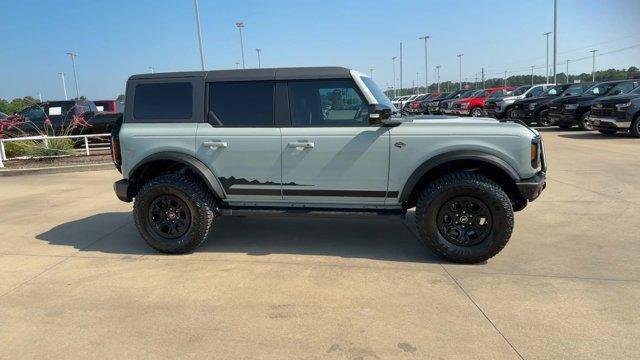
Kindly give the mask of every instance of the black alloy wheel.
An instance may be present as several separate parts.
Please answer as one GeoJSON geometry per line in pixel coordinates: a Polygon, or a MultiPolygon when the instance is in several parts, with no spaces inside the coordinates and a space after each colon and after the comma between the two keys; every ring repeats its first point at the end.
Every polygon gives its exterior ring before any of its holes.
{"type": "Polygon", "coordinates": [[[459,196],[452,199],[443,204],[438,213],[437,225],[441,235],[448,241],[457,246],[472,246],[481,243],[490,233],[492,229],[492,223],[491,212],[485,203],[477,198],[465,196],[459,196]]]}

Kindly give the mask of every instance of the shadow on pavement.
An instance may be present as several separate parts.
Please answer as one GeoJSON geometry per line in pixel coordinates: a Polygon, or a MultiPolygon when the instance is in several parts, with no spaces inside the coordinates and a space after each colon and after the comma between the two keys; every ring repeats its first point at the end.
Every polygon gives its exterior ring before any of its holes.
{"type": "Polygon", "coordinates": [[[575,133],[565,134],[558,135],[559,137],[572,139],[589,140],[613,140],[623,138],[632,138],[629,133],[621,132],[615,134],[609,135],[605,135],[598,132],[583,132],[579,133],[575,133]]]}
{"type": "MultiPolygon", "coordinates": [[[[195,252],[228,253],[243,253],[253,256],[260,256],[272,254],[284,254],[330,256],[409,262],[441,262],[439,258],[432,254],[415,236],[407,227],[411,224],[410,217],[403,222],[399,217],[357,218],[333,216],[294,217],[280,216],[225,216],[218,218],[212,236],[195,252]]],[[[131,212],[97,214],[86,218],[64,223],[36,236],[40,240],[46,241],[53,245],[73,246],[81,251],[99,252],[126,255],[155,255],[159,254],[145,243],[138,233],[133,222],[131,212]]]]}

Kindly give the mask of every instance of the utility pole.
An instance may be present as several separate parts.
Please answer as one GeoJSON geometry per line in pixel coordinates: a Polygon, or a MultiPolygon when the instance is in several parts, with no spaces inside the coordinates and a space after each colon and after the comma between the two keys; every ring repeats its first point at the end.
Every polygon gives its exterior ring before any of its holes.
{"type": "Polygon", "coordinates": [[[592,82],[595,82],[595,60],[596,52],[599,50],[591,50],[589,51],[593,54],[592,67],[592,82]]]}
{"type": "Polygon", "coordinates": [[[531,66],[531,86],[535,85],[534,84],[534,66],[531,66]]]}
{"type": "Polygon", "coordinates": [[[245,69],[244,49],[243,45],[243,41],[242,30],[244,27],[244,23],[242,22],[236,22],[236,25],[239,30],[240,39],[241,55],[242,64],[242,68],[245,69]]]}
{"type": "Polygon", "coordinates": [[[441,65],[437,65],[436,67],[437,73],[436,77],[437,81],[437,91],[440,92],[440,71],[441,65]]]}
{"type": "Polygon", "coordinates": [[[478,73],[475,73],[474,89],[477,89],[478,87],[478,73]]]}
{"type": "Polygon", "coordinates": [[[552,32],[547,32],[542,35],[545,35],[546,39],[546,83],[549,83],[549,36],[551,33],[552,32]]]}
{"type": "Polygon", "coordinates": [[[419,88],[420,84],[419,79],[419,72],[416,72],[416,82],[415,80],[416,88],[416,94],[419,93],[419,88]]]}
{"type": "Polygon", "coordinates": [[[240,67],[240,63],[239,62],[235,62],[236,68],[237,69],[241,68],[240,67]]]}
{"type": "Polygon", "coordinates": [[[259,48],[255,49],[255,50],[257,54],[258,64],[258,68],[261,68],[261,63],[260,54],[261,50],[262,49],[259,48]]]}
{"type": "Polygon", "coordinates": [[[566,75],[567,83],[569,83],[569,64],[570,60],[568,58],[566,61],[566,75]]]}
{"type": "Polygon", "coordinates": [[[485,71],[483,66],[481,74],[482,80],[482,88],[485,89],[485,71]]]}
{"type": "Polygon", "coordinates": [[[418,38],[424,40],[424,44],[425,70],[425,93],[428,93],[428,71],[427,42],[429,38],[430,40],[430,36],[427,35],[425,36],[418,38]]]}
{"type": "Polygon", "coordinates": [[[76,67],[75,64],[75,59],[78,55],[76,54],[78,53],[68,52],[67,53],[70,57],[71,58],[74,76],[75,85],[76,91],[76,99],[80,99],[78,82],[76,67]]]}
{"type": "Polygon", "coordinates": [[[554,0],[554,18],[553,39],[553,73],[554,83],[557,83],[557,74],[556,70],[557,60],[557,0],[554,0]]]}
{"type": "Polygon", "coordinates": [[[68,100],[68,97],[66,88],[66,84],[65,79],[64,72],[60,72],[58,73],[61,77],[63,88],[65,100],[68,100]]]}
{"type": "MultiPolygon", "coordinates": [[[[400,89],[400,94],[402,97],[403,76],[403,70],[402,51],[402,42],[400,42],[400,60],[399,58],[400,63],[399,67],[400,73],[400,79],[399,77],[400,85],[399,83],[400,89]]],[[[401,104],[401,110],[402,108],[402,102],[401,104]]]]}
{"type": "Polygon", "coordinates": [[[153,66],[149,66],[148,68],[153,75],[154,72],[154,67],[153,66]]]}
{"type": "Polygon", "coordinates": [[[462,90],[462,69],[461,62],[462,56],[465,54],[458,54],[457,56],[459,59],[459,90],[462,90]]]}
{"type": "Polygon", "coordinates": [[[370,73],[370,78],[373,79],[373,71],[376,69],[372,68],[371,68],[369,69],[370,73]]]}
{"type": "Polygon", "coordinates": [[[200,21],[199,8],[198,0],[194,0],[195,14],[196,19],[197,35],[198,40],[199,50],[201,65],[201,70],[204,71],[204,64],[203,49],[201,31],[200,21]]]}
{"type": "Polygon", "coordinates": [[[505,71],[504,74],[504,87],[508,86],[507,85],[507,71],[505,71]]]}
{"type": "Polygon", "coordinates": [[[396,66],[395,62],[397,57],[393,56],[395,57],[392,57],[393,67],[393,83],[394,93],[394,97],[397,97],[396,79],[396,66]]]}

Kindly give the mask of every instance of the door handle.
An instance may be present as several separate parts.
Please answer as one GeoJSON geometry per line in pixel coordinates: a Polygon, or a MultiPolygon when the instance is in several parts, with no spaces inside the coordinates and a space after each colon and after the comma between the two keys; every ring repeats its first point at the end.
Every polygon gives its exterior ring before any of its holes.
{"type": "Polygon", "coordinates": [[[314,148],[314,143],[312,142],[290,142],[289,144],[288,142],[288,147],[293,148],[299,149],[314,148]]]}
{"type": "Polygon", "coordinates": [[[202,143],[203,146],[208,147],[212,149],[223,148],[227,148],[228,146],[227,142],[217,141],[208,141],[202,143]]]}

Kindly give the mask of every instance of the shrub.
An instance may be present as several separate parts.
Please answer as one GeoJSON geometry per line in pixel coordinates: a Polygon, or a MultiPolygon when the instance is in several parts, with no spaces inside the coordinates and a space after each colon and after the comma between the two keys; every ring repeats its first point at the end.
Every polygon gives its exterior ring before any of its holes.
{"type": "Polygon", "coordinates": [[[6,142],[4,145],[6,154],[8,158],[23,156],[35,157],[38,156],[44,156],[65,155],[70,154],[74,146],[74,141],[70,139],[48,139],[48,147],[44,147],[44,142],[39,140],[33,140],[10,142],[6,142]]]}

